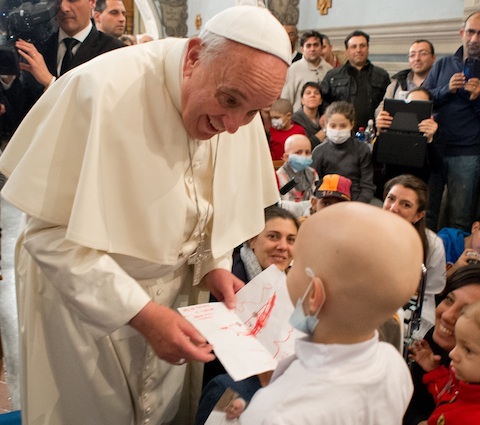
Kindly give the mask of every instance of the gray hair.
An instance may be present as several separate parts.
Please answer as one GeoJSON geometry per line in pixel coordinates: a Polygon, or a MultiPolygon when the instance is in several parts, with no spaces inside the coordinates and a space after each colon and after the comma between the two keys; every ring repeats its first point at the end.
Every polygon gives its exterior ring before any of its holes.
{"type": "Polygon", "coordinates": [[[199,56],[199,60],[203,63],[210,63],[217,59],[225,58],[226,55],[230,49],[230,40],[224,37],[210,32],[204,29],[199,35],[199,37],[202,41],[202,45],[204,48],[200,50],[199,56]]]}

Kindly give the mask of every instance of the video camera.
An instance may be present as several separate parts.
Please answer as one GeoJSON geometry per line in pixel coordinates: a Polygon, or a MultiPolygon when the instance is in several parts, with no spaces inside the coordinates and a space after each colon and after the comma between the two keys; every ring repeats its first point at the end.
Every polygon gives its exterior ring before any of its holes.
{"type": "Polygon", "coordinates": [[[19,57],[14,45],[16,40],[21,39],[37,44],[42,44],[57,30],[58,26],[56,19],[56,15],[59,8],[59,0],[35,0],[24,2],[16,0],[0,0],[0,75],[19,75],[19,57]]]}

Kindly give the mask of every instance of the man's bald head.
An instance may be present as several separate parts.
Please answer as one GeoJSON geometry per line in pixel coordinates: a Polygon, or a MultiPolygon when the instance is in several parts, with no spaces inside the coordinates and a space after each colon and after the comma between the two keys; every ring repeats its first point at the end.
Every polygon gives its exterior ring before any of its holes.
{"type": "Polygon", "coordinates": [[[294,303],[304,294],[311,280],[304,271],[308,266],[321,281],[325,289],[325,303],[319,314],[320,324],[315,330],[314,339],[318,338],[322,342],[346,342],[371,337],[373,331],[409,299],[416,290],[420,279],[423,254],[420,238],[412,225],[401,218],[375,207],[357,202],[346,202],[333,205],[317,213],[303,223],[297,238],[293,266],[287,277],[289,293],[294,303]]]}

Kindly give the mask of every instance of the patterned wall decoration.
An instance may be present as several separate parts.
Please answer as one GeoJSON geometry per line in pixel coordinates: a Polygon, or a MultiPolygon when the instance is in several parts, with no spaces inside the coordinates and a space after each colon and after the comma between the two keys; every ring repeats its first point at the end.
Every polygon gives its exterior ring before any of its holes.
{"type": "Polygon", "coordinates": [[[174,37],[186,37],[188,33],[187,19],[188,17],[188,4],[187,0],[155,0],[159,2],[160,12],[161,10],[160,18],[164,31],[165,36],[174,37]]]}
{"type": "Polygon", "coordinates": [[[327,15],[328,13],[328,9],[332,7],[332,0],[317,0],[317,8],[319,11],[321,15],[327,15]]]}
{"type": "Polygon", "coordinates": [[[267,4],[268,8],[277,19],[284,25],[297,25],[299,18],[299,7],[298,9],[299,0],[269,0],[267,4]]]}

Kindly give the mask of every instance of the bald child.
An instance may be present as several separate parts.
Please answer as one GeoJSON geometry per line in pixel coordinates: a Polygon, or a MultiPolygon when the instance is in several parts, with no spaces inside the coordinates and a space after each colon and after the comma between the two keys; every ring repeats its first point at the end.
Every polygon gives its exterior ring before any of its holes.
{"type": "Polygon", "coordinates": [[[295,134],[287,138],[284,145],[285,152],[282,158],[285,162],[276,172],[278,183],[280,188],[287,184],[290,180],[295,179],[295,186],[289,191],[281,195],[281,199],[285,201],[292,201],[296,202],[305,201],[309,201],[313,195],[316,187],[316,184],[319,179],[317,172],[311,167],[312,161],[311,143],[307,136],[300,134],[295,134]]]}
{"type": "Polygon", "coordinates": [[[364,203],[345,202],[333,205],[316,213],[302,224],[296,241],[293,265],[287,277],[287,284],[291,299],[296,308],[290,320],[292,325],[310,335],[296,341],[295,355],[279,364],[269,385],[257,393],[241,417],[241,424],[326,424],[330,425],[345,424],[400,424],[413,390],[409,371],[399,352],[391,344],[379,342],[376,328],[394,314],[397,309],[406,303],[418,287],[423,256],[421,242],[417,232],[409,223],[395,215],[364,203]]]}

